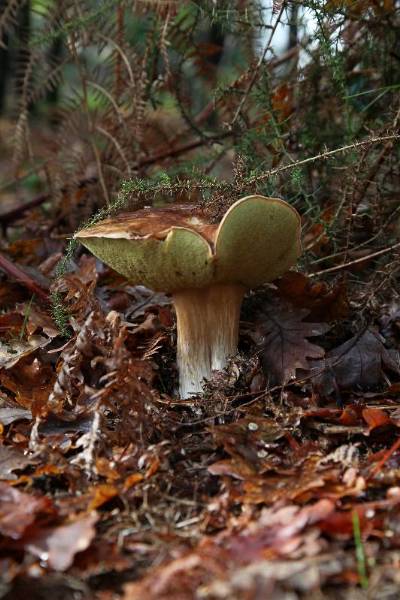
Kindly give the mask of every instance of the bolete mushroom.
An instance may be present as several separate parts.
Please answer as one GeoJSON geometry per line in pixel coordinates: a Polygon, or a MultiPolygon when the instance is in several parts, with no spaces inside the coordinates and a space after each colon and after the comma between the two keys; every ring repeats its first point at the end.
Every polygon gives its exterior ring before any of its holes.
{"type": "Polygon", "coordinates": [[[211,224],[202,211],[187,205],[172,206],[157,209],[149,208],[113,217],[78,232],[75,237],[96,256],[135,284],[142,284],[154,290],[171,293],[177,317],[177,360],[179,372],[179,391],[182,399],[202,391],[203,380],[209,378],[213,370],[221,370],[226,366],[227,358],[235,353],[237,348],[240,308],[245,291],[275,279],[295,263],[300,253],[300,218],[296,210],[283,200],[253,195],[239,200],[229,208],[219,224],[211,224]]]}

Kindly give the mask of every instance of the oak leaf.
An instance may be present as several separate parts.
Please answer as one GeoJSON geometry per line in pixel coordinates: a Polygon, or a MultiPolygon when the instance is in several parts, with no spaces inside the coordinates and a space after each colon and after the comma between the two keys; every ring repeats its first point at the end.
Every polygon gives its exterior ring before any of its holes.
{"type": "Polygon", "coordinates": [[[269,377],[270,385],[283,384],[295,377],[297,369],[310,370],[308,358],[316,359],[324,356],[323,348],[309,342],[307,338],[321,335],[330,329],[328,324],[316,323],[303,322],[309,314],[309,310],[295,308],[288,304],[278,305],[266,302],[258,315],[255,331],[250,334],[259,348],[263,369],[269,377]]]}
{"type": "Polygon", "coordinates": [[[382,379],[384,367],[400,375],[400,364],[384,345],[382,337],[375,331],[367,328],[365,331],[356,335],[328,353],[324,360],[316,362],[314,381],[324,394],[328,395],[339,389],[370,388],[376,387],[382,379]]]}

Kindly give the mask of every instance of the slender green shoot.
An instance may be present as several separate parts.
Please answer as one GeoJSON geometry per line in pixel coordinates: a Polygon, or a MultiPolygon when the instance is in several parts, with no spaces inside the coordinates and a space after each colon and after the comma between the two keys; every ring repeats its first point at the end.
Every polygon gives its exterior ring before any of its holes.
{"type": "Polygon", "coordinates": [[[25,310],[24,314],[24,318],[19,336],[19,340],[21,341],[25,335],[26,329],[30,314],[33,301],[34,301],[35,295],[33,294],[25,310]]]}
{"type": "Polygon", "coordinates": [[[360,584],[363,589],[368,589],[369,583],[367,571],[366,558],[364,546],[361,535],[360,519],[358,513],[355,509],[352,514],[353,532],[355,547],[357,566],[360,584]]]}

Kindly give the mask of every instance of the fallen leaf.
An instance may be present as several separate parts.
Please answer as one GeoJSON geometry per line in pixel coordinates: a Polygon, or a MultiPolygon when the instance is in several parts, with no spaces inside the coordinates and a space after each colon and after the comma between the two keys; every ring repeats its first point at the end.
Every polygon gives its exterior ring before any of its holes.
{"type": "Polygon", "coordinates": [[[0,482],[0,533],[5,536],[15,539],[20,539],[24,534],[28,527],[34,523],[40,513],[46,513],[53,512],[53,505],[49,498],[42,496],[34,496],[29,494],[23,493],[7,484],[0,482]]]}
{"type": "MultiPolygon", "coordinates": [[[[238,532],[224,531],[217,536],[204,538],[193,551],[161,565],[140,581],[125,585],[123,600],[166,600],[170,598],[181,598],[185,600],[196,597],[213,598],[269,598],[272,587],[277,580],[285,582],[289,576],[299,575],[299,589],[307,589],[319,583],[319,575],[315,571],[324,543],[317,527],[334,513],[334,503],[328,500],[321,500],[311,505],[303,508],[293,505],[264,509],[260,517],[238,532]],[[312,561],[313,568],[306,582],[304,578],[304,572],[307,568],[307,562],[282,560],[279,558],[290,556],[294,550],[307,561],[312,561]],[[237,589],[233,595],[224,591],[231,590],[232,581],[237,589]],[[257,594],[247,594],[254,582],[257,594]],[[263,571],[267,581],[261,581],[260,576],[263,571]],[[254,581],[249,573],[254,573],[254,581]],[[241,581],[235,574],[240,574],[241,581]],[[246,567],[248,572],[244,577],[246,567]]],[[[341,572],[337,565],[333,572],[341,572]]]]}
{"type": "Polygon", "coordinates": [[[6,334],[9,336],[19,336],[23,327],[24,319],[23,315],[21,313],[13,311],[14,312],[8,312],[0,315],[0,332],[2,337],[6,334]]]}
{"type": "Polygon", "coordinates": [[[296,376],[296,369],[309,370],[310,366],[307,359],[311,358],[315,359],[324,356],[324,350],[320,347],[309,342],[307,338],[321,335],[330,329],[327,324],[319,323],[310,323],[302,321],[310,314],[308,310],[295,308],[289,305],[281,305],[265,303],[257,318],[255,331],[249,333],[259,348],[263,369],[269,378],[272,385],[285,383],[296,376]]]}
{"type": "Polygon", "coordinates": [[[16,308],[20,310],[22,314],[27,317],[26,329],[29,334],[36,332],[40,328],[46,336],[50,338],[53,338],[59,335],[59,331],[54,323],[53,319],[47,314],[34,305],[28,307],[25,305],[17,305],[16,308]]]}
{"type": "Polygon", "coordinates": [[[43,348],[50,343],[51,339],[49,338],[38,335],[33,335],[29,337],[28,341],[16,340],[10,340],[8,343],[0,342],[0,367],[8,369],[16,365],[20,359],[29,355],[39,348],[43,348]]]}
{"type": "MultiPolygon", "coordinates": [[[[86,579],[95,577],[97,575],[104,577],[106,572],[115,574],[119,572],[126,571],[131,568],[135,558],[133,553],[121,553],[120,543],[104,539],[95,539],[87,550],[82,552],[75,556],[74,565],[74,570],[79,569],[80,576],[86,579]]],[[[103,600],[117,600],[114,593],[109,589],[110,595],[103,600]]],[[[101,600],[98,596],[96,592],[96,600],[101,600]]]]}
{"type": "Polygon", "coordinates": [[[336,480],[337,476],[332,469],[329,474],[322,474],[317,472],[317,467],[320,456],[316,455],[311,455],[305,464],[299,469],[294,470],[286,475],[280,474],[249,478],[243,483],[243,492],[240,498],[244,503],[253,504],[264,504],[271,505],[279,501],[289,500],[292,501],[306,501],[310,498],[314,497],[318,497],[318,490],[325,488],[327,480],[336,480]]]}
{"type": "Polygon", "coordinates": [[[49,567],[57,571],[65,571],[71,566],[77,553],[87,549],[95,536],[95,525],[99,517],[93,513],[68,524],[56,527],[41,529],[39,533],[34,537],[30,539],[26,547],[28,551],[47,563],[49,567]]]}
{"type": "Polygon", "coordinates": [[[5,446],[0,446],[0,479],[9,480],[14,480],[18,478],[14,475],[13,471],[18,470],[23,470],[27,465],[34,464],[36,461],[32,458],[13,448],[5,446]]]}
{"type": "Polygon", "coordinates": [[[107,502],[118,495],[118,488],[112,485],[108,484],[101,484],[94,487],[90,492],[90,496],[91,496],[88,508],[89,511],[93,511],[107,502]]]}
{"type": "Polygon", "coordinates": [[[366,388],[376,387],[382,379],[383,366],[400,375],[400,367],[384,346],[381,336],[370,328],[362,333],[358,334],[328,353],[323,360],[315,362],[315,371],[314,382],[326,397],[338,389],[351,389],[355,387],[366,388]]]}
{"type": "Polygon", "coordinates": [[[17,407],[11,406],[9,407],[0,407],[0,423],[6,426],[16,421],[21,420],[32,420],[32,415],[31,411],[17,407]]]}
{"type": "Polygon", "coordinates": [[[375,408],[367,408],[362,411],[362,416],[368,426],[370,432],[376,429],[394,425],[391,419],[383,410],[375,408]]]}
{"type": "Polygon", "coordinates": [[[132,487],[141,482],[144,478],[144,476],[140,473],[134,473],[130,475],[129,475],[124,482],[123,486],[123,490],[126,491],[130,489],[132,487]]]}
{"type": "Polygon", "coordinates": [[[254,416],[244,418],[229,424],[212,427],[211,431],[217,446],[222,446],[229,455],[235,459],[234,461],[219,461],[209,466],[208,471],[215,475],[230,474],[235,477],[242,479],[255,472],[260,472],[268,463],[268,454],[265,449],[285,436],[286,431],[284,426],[272,419],[263,417],[254,416]]]}
{"type": "Polygon", "coordinates": [[[221,534],[219,545],[228,550],[231,559],[239,563],[248,563],[261,558],[266,554],[267,548],[273,551],[274,556],[279,557],[290,555],[293,549],[293,541],[297,547],[302,541],[296,536],[309,525],[313,525],[328,518],[335,511],[335,505],[331,500],[323,499],[311,505],[301,508],[295,505],[287,505],[281,508],[277,507],[265,508],[257,521],[252,523],[242,532],[228,536],[221,534]]]}
{"type": "Polygon", "coordinates": [[[310,318],[318,320],[329,321],[346,317],[349,311],[349,301],[347,297],[347,286],[345,282],[341,282],[333,286],[329,286],[326,282],[316,281],[299,272],[293,271],[289,271],[279,279],[276,283],[278,290],[278,294],[283,298],[295,306],[301,308],[307,308],[310,312],[310,318]]]}

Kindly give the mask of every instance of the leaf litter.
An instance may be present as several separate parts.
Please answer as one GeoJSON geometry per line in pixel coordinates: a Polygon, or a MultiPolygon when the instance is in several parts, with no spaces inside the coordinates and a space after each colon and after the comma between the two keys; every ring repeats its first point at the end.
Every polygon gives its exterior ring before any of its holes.
{"type": "Polygon", "coordinates": [[[337,345],[332,334],[334,301],[325,287],[313,290],[320,303],[308,306],[311,285],[301,279],[302,293],[289,300],[282,298],[282,285],[249,297],[244,306],[240,352],[224,373],[217,373],[205,387],[203,399],[179,402],[175,398],[176,383],[174,318],[169,299],[128,285],[101,270],[92,258],[81,258],[73,272],[57,283],[71,314],[72,337],[66,341],[57,336],[46,312],[37,304],[25,320],[26,305],[19,304],[16,311],[1,315],[7,338],[28,341],[38,333],[47,341],[2,366],[0,419],[2,426],[0,508],[1,512],[2,554],[12,562],[6,567],[16,590],[32,577],[51,578],[56,573],[81,578],[89,588],[97,581],[96,596],[101,597],[114,573],[119,573],[118,594],[125,600],[144,598],[240,598],[257,593],[278,598],[300,598],[319,588],[334,590],[358,580],[352,516],[357,510],[364,549],[385,582],[394,582],[387,560],[382,560],[381,547],[389,558],[400,545],[396,521],[400,508],[400,451],[395,445],[398,438],[397,402],[385,390],[385,374],[399,375],[395,352],[387,348],[384,340],[393,340],[392,319],[349,337],[337,345]],[[336,390],[345,396],[345,407],[337,405],[336,390]],[[377,393],[363,399],[362,390],[377,393]],[[118,288],[120,294],[117,306],[113,295],[118,288]]]}
{"type": "MultiPolygon", "coordinates": [[[[199,398],[177,401],[176,330],[170,298],[128,282],[84,252],[71,258],[66,272],[53,283],[52,291],[61,297],[68,316],[69,339],[62,336],[45,302],[46,294],[32,296],[30,288],[1,275],[0,461],[0,596],[6,600],[67,598],[103,600],[254,598],[294,600],[325,598],[355,600],[366,597],[361,587],[367,578],[369,597],[397,598],[400,585],[398,558],[400,546],[400,424],[399,393],[400,305],[391,274],[362,263],[323,279],[313,276],[319,262],[338,267],[344,254],[337,247],[349,249],[342,217],[337,241],[331,234],[336,209],[321,211],[320,223],[304,215],[305,260],[298,268],[311,274],[291,271],[269,286],[249,294],[243,305],[239,351],[223,372],[215,372],[199,398]],[[383,273],[380,287],[373,279],[383,273]]],[[[85,189],[65,190],[60,204],[42,213],[35,209],[7,224],[12,231],[1,250],[23,268],[28,281],[48,287],[65,248],[65,240],[97,203],[85,189]]],[[[354,203],[345,214],[355,222],[356,244],[364,242],[371,213],[381,217],[383,203],[366,195],[362,216],[354,203]]],[[[293,115],[290,87],[283,86],[274,95],[277,117],[293,115]]],[[[308,173],[318,189],[318,170],[308,173]]]]}

